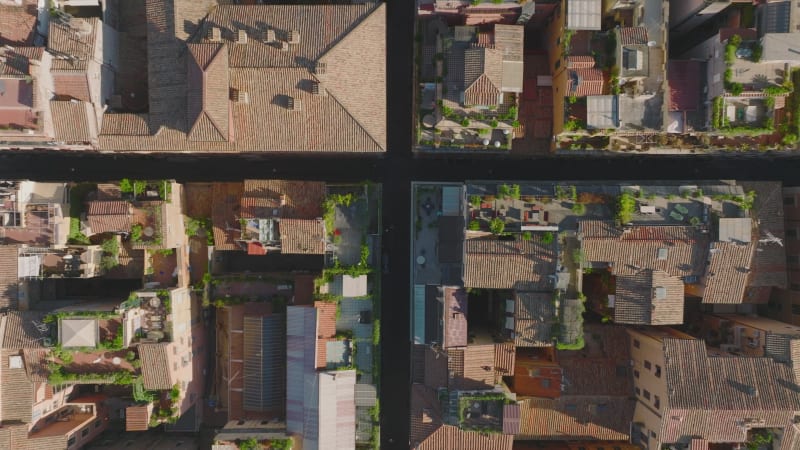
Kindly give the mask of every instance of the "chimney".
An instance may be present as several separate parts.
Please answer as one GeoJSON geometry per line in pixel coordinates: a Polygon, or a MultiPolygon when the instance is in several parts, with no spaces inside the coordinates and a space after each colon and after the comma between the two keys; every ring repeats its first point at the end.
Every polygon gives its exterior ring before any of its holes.
{"type": "Polygon", "coordinates": [[[270,44],[276,42],[276,35],[274,30],[269,28],[264,31],[264,33],[263,38],[265,43],[270,44]]]}
{"type": "Polygon", "coordinates": [[[288,43],[292,44],[296,44],[295,45],[300,43],[300,35],[299,31],[295,30],[290,30],[288,33],[288,37],[287,39],[288,43]]]}
{"type": "Polygon", "coordinates": [[[312,81],[311,88],[311,93],[315,95],[326,96],[327,94],[325,89],[324,86],[322,86],[320,82],[316,81],[312,81]]]}
{"type": "Polygon", "coordinates": [[[287,106],[288,109],[292,111],[299,111],[302,109],[301,106],[302,104],[300,99],[297,99],[292,97],[288,97],[287,106]]]}
{"type": "Polygon", "coordinates": [[[221,31],[221,29],[217,27],[212,27],[208,29],[207,34],[207,39],[212,42],[221,42],[222,38],[221,31]]]}
{"type": "Polygon", "coordinates": [[[249,103],[249,96],[248,92],[240,90],[236,88],[231,88],[230,93],[230,100],[236,103],[240,103],[245,104],[249,103]]]}
{"type": "Polygon", "coordinates": [[[246,30],[238,30],[237,33],[237,38],[236,43],[239,44],[247,44],[248,40],[248,36],[246,30]]]}
{"type": "Polygon", "coordinates": [[[286,41],[281,41],[281,50],[284,51],[288,51],[289,49],[289,43],[286,41]]]}

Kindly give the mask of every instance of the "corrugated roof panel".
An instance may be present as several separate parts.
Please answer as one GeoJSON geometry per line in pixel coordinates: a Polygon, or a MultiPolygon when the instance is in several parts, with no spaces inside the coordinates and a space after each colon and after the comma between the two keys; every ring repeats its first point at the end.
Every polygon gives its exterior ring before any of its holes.
{"type": "Polygon", "coordinates": [[[444,186],[442,189],[442,214],[445,216],[457,216],[461,215],[461,188],[456,186],[444,186]]]}
{"type": "Polygon", "coordinates": [[[414,322],[413,326],[414,332],[414,342],[417,344],[426,344],[425,335],[425,308],[426,304],[425,291],[425,285],[414,285],[414,322]]]}

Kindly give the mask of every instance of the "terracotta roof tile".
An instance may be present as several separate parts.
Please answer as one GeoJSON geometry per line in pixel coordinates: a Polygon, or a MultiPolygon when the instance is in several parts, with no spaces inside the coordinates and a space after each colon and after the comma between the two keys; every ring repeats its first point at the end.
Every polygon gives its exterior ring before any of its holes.
{"type": "Polygon", "coordinates": [[[450,347],[462,347],[467,345],[468,336],[467,335],[467,293],[462,289],[447,287],[444,291],[445,310],[443,316],[444,321],[442,347],[446,349],[450,347]]]}
{"type": "Polygon", "coordinates": [[[37,18],[37,0],[25,0],[17,4],[9,4],[6,2],[0,5],[0,45],[29,45],[33,44],[35,29],[37,18]]]}
{"type": "Polygon", "coordinates": [[[121,193],[119,185],[111,183],[102,183],[97,185],[97,200],[102,201],[117,200],[121,200],[121,193]]]}
{"type": "MultiPolygon", "coordinates": [[[[197,32],[183,33],[185,23],[198,23],[208,10],[211,2],[147,0],[150,128],[155,134],[146,138],[120,134],[102,134],[99,146],[111,150],[249,152],[263,151],[314,152],[340,151],[363,152],[384,152],[386,145],[385,5],[223,5],[213,8],[197,32]],[[192,36],[192,42],[206,42],[208,27],[221,27],[223,40],[228,43],[229,87],[248,94],[248,102],[235,103],[230,106],[233,127],[229,131],[236,141],[218,140],[195,142],[187,138],[187,121],[196,126],[203,139],[218,139],[222,126],[222,114],[212,119],[210,114],[187,115],[186,106],[197,102],[187,97],[187,73],[178,69],[182,66],[182,43],[175,35],[192,36]],[[290,44],[288,52],[263,42],[264,23],[276,31],[279,39],[286,39],[289,31],[298,31],[299,44],[290,44]],[[232,43],[238,29],[245,29],[250,36],[246,44],[232,43]],[[310,92],[312,82],[322,82],[324,96],[310,92]],[[291,111],[286,107],[289,96],[303,106],[297,111],[291,111]],[[317,60],[325,64],[325,74],[315,69],[317,60]]],[[[222,89],[214,91],[222,97],[222,89]]]]}
{"type": "Polygon", "coordinates": [[[327,354],[326,343],[330,340],[335,339],[336,329],[335,330],[336,320],[336,313],[337,307],[336,303],[316,301],[313,303],[317,313],[317,322],[316,369],[324,369],[327,365],[327,354]]]}
{"type": "Polygon", "coordinates": [[[555,317],[555,307],[552,293],[515,292],[515,345],[521,347],[533,347],[552,346],[551,332],[553,325],[558,322],[555,317]]]}
{"type": "Polygon", "coordinates": [[[0,338],[0,347],[5,349],[42,348],[41,338],[45,336],[46,332],[39,331],[36,327],[36,323],[41,324],[44,316],[43,312],[33,311],[12,311],[4,316],[0,317],[0,329],[4,330],[3,334],[0,338]]]}
{"type": "Polygon", "coordinates": [[[582,236],[581,246],[587,261],[613,263],[613,272],[618,275],[632,275],[643,269],[661,270],[672,276],[699,276],[703,274],[708,243],[708,236],[689,226],[661,226],[635,225],[624,230],[615,226],[612,221],[579,221],[579,232],[582,236]],[[662,256],[666,253],[665,259],[659,259],[660,250],[662,256]]]}
{"type": "Polygon", "coordinates": [[[55,139],[67,142],[88,142],[96,139],[97,131],[96,118],[90,104],[85,102],[59,101],[51,101],[50,105],[55,131],[55,139]]]}
{"type": "Polygon", "coordinates": [[[676,325],[683,324],[684,286],[682,279],[669,276],[666,272],[655,270],[644,270],[636,274],[619,276],[616,280],[616,294],[614,306],[614,321],[617,323],[647,325],[676,325]]]}
{"type": "Polygon", "coordinates": [[[326,192],[326,185],[322,182],[281,180],[244,180],[244,191],[242,197],[241,216],[245,218],[264,218],[271,217],[274,209],[280,209],[279,216],[287,218],[308,219],[315,219],[322,216],[322,210],[321,206],[324,200],[326,192]]]}
{"type": "Polygon", "coordinates": [[[120,200],[114,200],[110,201],[90,201],[86,203],[86,219],[92,234],[97,234],[107,232],[117,232],[130,231],[131,227],[131,217],[132,211],[130,202],[120,200]]]}
{"type": "Polygon", "coordinates": [[[86,71],[89,62],[94,56],[97,29],[100,22],[98,18],[72,18],[68,25],[56,20],[50,20],[48,38],[48,50],[55,55],[52,62],[51,70],[55,72],[60,71],[86,71]]]}
{"type": "Polygon", "coordinates": [[[161,343],[153,344],[145,343],[138,346],[141,362],[142,379],[145,389],[170,389],[173,385],[171,378],[170,363],[168,353],[169,343],[161,343]]]}
{"type": "Polygon", "coordinates": [[[623,27],[619,29],[620,40],[619,44],[624,45],[646,45],[648,41],[647,30],[645,27],[623,27]]]}
{"type": "Polygon", "coordinates": [[[795,377],[790,367],[769,358],[743,357],[710,357],[702,340],[666,338],[663,341],[665,361],[665,380],[669,394],[668,408],[662,416],[672,418],[662,423],[661,437],[664,442],[675,442],[683,436],[694,436],[703,438],[711,442],[744,442],[747,436],[740,424],[746,419],[754,416],[765,421],[764,427],[783,427],[793,422],[794,414],[800,407],[800,395],[795,388],[795,377]],[[693,383],[685,383],[686,379],[693,379],[693,383]]]}
{"type": "Polygon", "coordinates": [[[502,376],[513,374],[515,353],[513,345],[509,344],[491,344],[471,345],[461,348],[448,350],[449,359],[448,364],[448,371],[452,376],[449,382],[449,389],[454,390],[470,390],[489,389],[499,382],[502,376]]]}
{"type": "Polygon", "coordinates": [[[18,246],[0,245],[0,308],[4,308],[9,307],[15,310],[18,306],[18,246]]]}
{"type": "Polygon", "coordinates": [[[531,240],[511,241],[503,241],[491,238],[480,238],[466,239],[465,244],[464,286],[474,288],[529,290],[527,291],[554,289],[554,284],[550,276],[556,274],[556,242],[543,243],[540,236],[534,235],[531,240]]]}
{"type": "Polygon", "coordinates": [[[591,396],[566,396],[557,399],[533,398],[520,401],[521,416],[520,421],[520,431],[516,438],[522,440],[574,440],[579,435],[581,439],[602,440],[628,440],[630,427],[636,401],[625,397],[591,396]]]}
{"type": "Polygon", "coordinates": [[[594,95],[602,95],[605,90],[605,86],[606,82],[604,73],[600,69],[594,68],[582,68],[578,69],[573,69],[569,70],[568,89],[569,94],[579,97],[594,95]]]}
{"type": "Polygon", "coordinates": [[[243,183],[214,183],[212,190],[212,219],[215,248],[218,250],[239,250],[240,248],[236,242],[240,237],[239,215],[241,198],[243,187],[243,183]]]}
{"type": "Polygon", "coordinates": [[[595,67],[595,61],[593,57],[588,55],[571,55],[567,57],[567,69],[587,69],[595,67]]]}
{"type": "Polygon", "coordinates": [[[313,219],[309,220],[303,219],[280,219],[279,228],[281,240],[281,252],[285,254],[325,254],[325,235],[324,224],[321,220],[313,219]]]}
{"type": "Polygon", "coordinates": [[[139,405],[128,406],[125,410],[126,426],[125,431],[147,431],[149,427],[150,412],[151,408],[149,404],[139,405]]]}
{"type": "Polygon", "coordinates": [[[225,45],[211,43],[207,44],[188,44],[189,56],[187,63],[188,71],[187,79],[188,85],[187,101],[188,139],[196,141],[211,141],[228,140],[230,135],[229,127],[230,123],[229,78],[228,53],[225,45]]]}
{"type": "Polygon", "coordinates": [[[110,136],[114,135],[127,136],[145,136],[149,135],[149,128],[147,114],[119,114],[105,113],[102,118],[101,136],[106,135],[110,136]]]}
{"type": "Polygon", "coordinates": [[[29,379],[24,367],[13,369],[9,367],[9,356],[21,356],[18,349],[13,350],[3,349],[0,353],[0,379],[3,381],[0,384],[0,398],[2,398],[2,402],[0,402],[0,417],[2,417],[4,423],[18,421],[25,423],[30,423],[32,419],[32,408],[34,404],[34,387],[33,382],[29,379]]]}
{"type": "Polygon", "coordinates": [[[700,105],[701,92],[704,72],[704,67],[702,61],[682,60],[676,60],[670,59],[668,62],[668,77],[670,108],[671,111],[697,111],[700,105]]]}
{"type": "Polygon", "coordinates": [[[481,74],[473,83],[466,87],[464,94],[465,98],[464,102],[468,105],[496,105],[498,102],[498,97],[500,93],[500,88],[493,83],[487,74],[481,74]]]}
{"type": "Polygon", "coordinates": [[[60,73],[53,75],[54,86],[56,95],[69,97],[86,102],[91,102],[89,82],[85,73],[60,73]]]}
{"type": "MultiPolygon", "coordinates": [[[[757,224],[761,234],[760,238],[766,236],[767,232],[780,239],[785,239],[785,228],[782,189],[781,182],[741,182],[742,187],[746,192],[754,191],[756,195],[751,214],[757,224]]],[[[768,286],[782,288],[787,288],[786,247],[771,242],[770,244],[759,244],[758,249],[755,254],[753,268],[749,281],[749,285],[755,287],[768,286]]]]}
{"type": "Polygon", "coordinates": [[[32,349],[23,349],[22,354],[27,375],[30,380],[36,382],[47,382],[49,373],[47,366],[47,358],[50,354],[50,350],[42,348],[34,348],[32,349]]]}
{"type": "Polygon", "coordinates": [[[0,61],[0,75],[7,77],[21,78],[32,74],[31,67],[31,61],[40,61],[44,50],[42,47],[16,47],[12,49],[0,48],[0,53],[5,59],[5,61],[0,61]]]}
{"type": "Polygon", "coordinates": [[[703,293],[703,303],[722,303],[737,304],[742,302],[750,273],[752,261],[755,251],[755,243],[713,242],[709,254],[710,264],[703,279],[705,286],[703,293]]]}

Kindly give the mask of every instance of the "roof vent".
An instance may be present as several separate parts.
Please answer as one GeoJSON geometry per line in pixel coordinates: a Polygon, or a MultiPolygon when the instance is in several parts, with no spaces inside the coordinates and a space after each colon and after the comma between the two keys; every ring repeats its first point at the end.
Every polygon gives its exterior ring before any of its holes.
{"type": "Polygon", "coordinates": [[[289,43],[286,41],[281,41],[281,50],[284,51],[288,51],[289,49],[289,43]]]}
{"type": "Polygon", "coordinates": [[[212,42],[221,42],[222,38],[221,29],[217,27],[212,27],[208,29],[207,34],[207,39],[212,42]]]}
{"type": "Polygon", "coordinates": [[[299,31],[295,30],[290,30],[288,33],[287,41],[291,44],[295,44],[295,45],[300,43],[300,35],[299,31]]]}
{"type": "Polygon", "coordinates": [[[317,61],[315,64],[313,70],[314,73],[318,75],[325,74],[326,72],[326,63],[317,61]]]}
{"type": "Polygon", "coordinates": [[[276,35],[274,30],[272,29],[266,29],[263,35],[263,39],[265,43],[270,44],[276,42],[276,35]]]}
{"type": "Polygon", "coordinates": [[[230,91],[230,99],[237,103],[241,103],[245,104],[249,103],[249,96],[248,92],[239,89],[233,88],[230,91]]]}
{"type": "Polygon", "coordinates": [[[324,87],[320,82],[316,81],[312,81],[311,86],[311,90],[312,94],[317,95],[326,96],[326,91],[324,87]]]}
{"type": "Polygon", "coordinates": [[[302,103],[300,99],[297,99],[292,97],[288,97],[287,104],[287,108],[292,111],[300,111],[301,109],[302,103]]]}
{"type": "Polygon", "coordinates": [[[236,43],[239,44],[247,44],[248,40],[248,36],[246,30],[238,30],[237,33],[237,38],[236,43]]]}

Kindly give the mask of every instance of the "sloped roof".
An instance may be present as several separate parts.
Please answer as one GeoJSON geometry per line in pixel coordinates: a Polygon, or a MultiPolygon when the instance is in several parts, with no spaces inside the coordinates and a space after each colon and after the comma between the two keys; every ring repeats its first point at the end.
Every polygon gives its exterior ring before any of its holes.
{"type": "Polygon", "coordinates": [[[0,5],[0,29],[4,31],[0,37],[0,45],[32,45],[34,36],[37,17],[37,0],[25,0],[16,4],[10,4],[7,1],[0,5]]]}
{"type": "Polygon", "coordinates": [[[665,272],[657,270],[644,270],[636,274],[619,276],[616,280],[616,295],[614,307],[614,321],[617,323],[647,325],[683,325],[684,285],[680,278],[670,276],[665,272]]]}
{"type": "Polygon", "coordinates": [[[91,102],[90,89],[88,78],[85,73],[59,73],[53,75],[54,89],[56,95],[69,97],[86,102],[91,102]]]}
{"type": "Polygon", "coordinates": [[[159,343],[153,344],[149,343],[145,343],[138,346],[141,362],[142,379],[145,389],[170,389],[173,385],[171,378],[170,365],[168,353],[169,343],[159,343]]]}
{"type": "Polygon", "coordinates": [[[645,27],[621,27],[618,31],[620,39],[619,44],[623,46],[632,45],[646,45],[648,41],[647,30],[645,27]]]}
{"type": "Polygon", "coordinates": [[[605,76],[601,69],[594,68],[584,68],[580,69],[573,69],[569,71],[568,86],[568,94],[580,97],[587,96],[595,96],[604,94],[605,82],[605,76]]]}
{"type": "Polygon", "coordinates": [[[523,400],[520,404],[521,415],[520,422],[520,431],[516,438],[522,440],[574,440],[576,436],[586,439],[610,441],[628,441],[635,401],[627,397],[617,396],[574,396],[566,395],[556,399],[534,398],[523,400]]]}
{"type": "Polygon", "coordinates": [[[751,269],[752,260],[755,252],[755,243],[714,242],[709,253],[710,264],[703,279],[705,286],[703,293],[703,303],[741,303],[743,299],[751,269]]]}
{"type": "Polygon", "coordinates": [[[0,398],[2,398],[2,402],[0,402],[0,417],[2,417],[4,423],[18,421],[25,423],[30,423],[32,419],[32,408],[34,404],[34,387],[26,372],[24,366],[19,368],[11,368],[9,365],[9,356],[21,356],[19,350],[15,350],[3,349],[0,353],[0,357],[2,357],[2,364],[0,364],[0,398]]]}
{"type": "MultiPolygon", "coordinates": [[[[785,239],[785,229],[782,186],[781,182],[741,182],[743,190],[747,192],[752,191],[756,193],[751,215],[757,224],[762,236],[767,232],[780,239],[785,239]]],[[[750,275],[748,285],[755,287],[769,286],[781,288],[787,288],[786,248],[776,243],[763,244],[759,243],[753,262],[753,271],[750,275]]]]}
{"type": "Polygon", "coordinates": [[[187,45],[190,57],[187,62],[187,78],[188,86],[187,101],[188,139],[198,141],[216,141],[229,139],[229,126],[230,118],[228,53],[225,45],[214,43],[192,43],[187,45]]]}
{"type": "Polygon", "coordinates": [[[556,242],[544,243],[539,235],[535,235],[529,240],[504,241],[493,238],[477,238],[465,240],[464,286],[469,287],[494,289],[545,290],[554,288],[554,281],[548,277],[556,273],[556,242]]]}
{"type": "Polygon", "coordinates": [[[758,417],[765,420],[765,427],[784,427],[792,422],[795,413],[800,407],[800,394],[797,389],[794,375],[788,365],[776,362],[770,358],[742,357],[714,357],[707,354],[705,343],[701,340],[665,338],[663,342],[665,361],[665,378],[669,394],[669,409],[663,416],[677,418],[662,422],[661,435],[663,442],[674,442],[682,436],[702,437],[712,442],[745,442],[747,435],[740,423],[757,412],[758,417]],[[694,382],[686,383],[690,378],[694,382]]]}
{"type": "Polygon", "coordinates": [[[668,226],[634,225],[623,229],[616,226],[613,221],[579,220],[579,231],[582,235],[581,247],[587,261],[613,263],[613,271],[618,275],[632,275],[643,269],[661,270],[672,276],[699,276],[703,274],[708,246],[708,236],[698,231],[694,226],[668,226]],[[666,253],[664,259],[659,259],[660,250],[662,255],[666,253]]]}
{"type": "Polygon", "coordinates": [[[514,345],[508,344],[477,344],[459,348],[452,348],[448,350],[447,369],[450,375],[448,387],[452,390],[472,390],[489,389],[499,382],[501,377],[513,374],[515,353],[514,345]]]}
{"type": "Polygon", "coordinates": [[[337,304],[330,302],[314,301],[314,307],[316,310],[316,368],[323,369],[327,366],[327,341],[334,339],[336,332],[336,316],[337,304]]]}
{"type": "Polygon", "coordinates": [[[96,319],[91,319],[65,318],[59,321],[59,332],[61,345],[64,347],[93,347],[97,344],[98,334],[98,325],[96,319]]]}
{"type": "Polygon", "coordinates": [[[595,61],[593,56],[587,55],[568,55],[567,58],[567,69],[582,69],[593,68],[595,65],[595,61]]]}
{"type": "Polygon", "coordinates": [[[97,234],[105,232],[114,232],[129,231],[131,228],[131,205],[127,201],[119,200],[114,200],[110,201],[90,201],[86,203],[86,218],[90,229],[93,234],[97,234]]]}
{"type": "MultiPolygon", "coordinates": [[[[6,61],[0,61],[0,76],[7,77],[23,77],[31,75],[31,61],[40,61],[44,50],[42,47],[15,47],[12,49],[4,48],[0,48],[0,55],[4,57],[6,61]]],[[[0,42],[2,42],[2,36],[6,36],[4,32],[0,37],[0,42]]]]}
{"type": "Polygon", "coordinates": [[[322,210],[321,206],[326,194],[326,186],[325,182],[286,180],[245,180],[241,203],[241,217],[246,218],[261,218],[272,217],[274,209],[279,209],[279,217],[305,219],[314,219],[322,216],[322,210]]]}
{"type": "Polygon", "coordinates": [[[285,254],[324,254],[325,250],[324,233],[324,225],[322,221],[314,219],[309,220],[305,219],[280,219],[279,227],[281,242],[281,252],[285,254]]]}
{"type": "Polygon", "coordinates": [[[447,287],[444,290],[444,305],[443,322],[444,320],[442,343],[443,348],[467,346],[467,304],[467,293],[462,289],[447,287]]]}
{"type": "Polygon", "coordinates": [[[138,405],[128,406],[125,410],[126,426],[125,431],[147,431],[149,428],[149,424],[151,405],[147,404],[145,405],[138,405]]]}
{"type": "Polygon", "coordinates": [[[553,326],[556,322],[555,317],[555,307],[552,293],[520,292],[515,292],[515,345],[519,347],[539,347],[552,345],[551,332],[553,326]]]}
{"type": "Polygon", "coordinates": [[[49,24],[48,43],[48,50],[54,54],[51,70],[55,72],[60,71],[86,71],[89,62],[94,56],[94,51],[98,26],[100,23],[99,18],[71,18],[68,25],[58,20],[51,20],[49,24]]]}
{"type": "Polygon", "coordinates": [[[0,339],[0,348],[8,349],[41,348],[42,346],[41,338],[50,333],[40,331],[36,328],[36,324],[41,324],[44,316],[43,312],[35,311],[14,311],[12,310],[4,316],[0,317],[0,330],[4,331],[0,339]]]}
{"type": "Polygon", "coordinates": [[[700,103],[703,75],[703,62],[694,60],[674,60],[670,59],[668,62],[668,78],[670,106],[670,111],[694,111],[698,110],[700,103]]]}
{"type": "Polygon", "coordinates": [[[243,185],[240,181],[239,183],[214,183],[212,189],[212,219],[215,250],[237,250],[240,248],[235,241],[240,238],[240,225],[238,221],[243,185]]]}
{"type": "Polygon", "coordinates": [[[149,132],[148,118],[147,114],[113,113],[107,113],[103,115],[102,121],[101,135],[139,136],[147,136],[149,132]]]}
{"type": "Polygon", "coordinates": [[[18,305],[18,247],[9,245],[0,245],[0,308],[7,307],[16,309],[18,305]]]}
{"type": "Polygon", "coordinates": [[[106,133],[100,140],[100,148],[112,150],[188,151],[245,151],[326,152],[330,151],[379,152],[386,149],[385,5],[381,4],[333,5],[220,5],[209,9],[211,2],[180,0],[149,0],[147,4],[150,113],[149,119],[152,135],[146,138],[106,133]],[[187,123],[194,124],[205,139],[216,138],[222,122],[208,114],[187,115],[187,104],[194,102],[186,92],[191,82],[182,66],[184,55],[183,40],[191,36],[191,44],[204,44],[211,26],[220,29],[229,65],[229,87],[248,94],[248,101],[230,104],[232,140],[196,141],[187,138],[187,123]],[[284,51],[277,44],[264,42],[266,27],[274,30],[278,41],[287,40],[289,31],[300,40],[284,51]],[[247,44],[234,43],[240,29],[248,34],[247,44]],[[298,111],[287,108],[289,97],[302,106],[298,111]],[[320,82],[322,95],[312,93],[311,84],[320,82]],[[205,14],[209,16],[199,25],[195,26],[205,14]]]}
{"type": "Polygon", "coordinates": [[[69,101],[50,101],[50,107],[52,115],[55,134],[55,138],[60,141],[71,142],[88,142],[94,140],[97,134],[96,118],[89,103],[82,101],[75,102],[69,101]]]}

